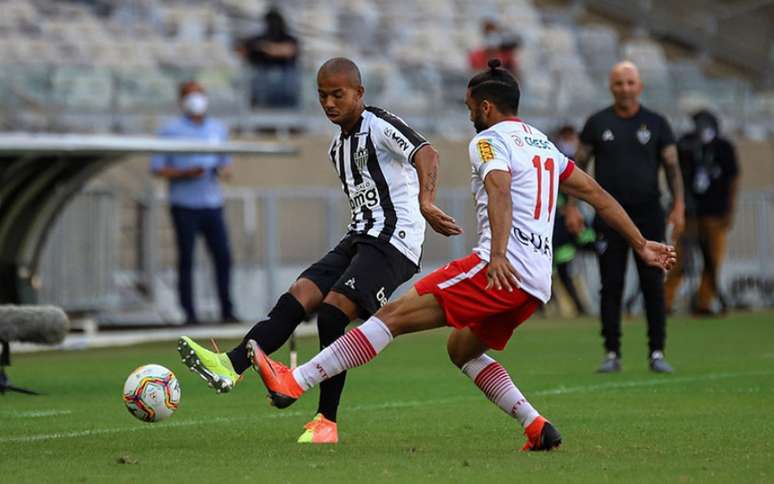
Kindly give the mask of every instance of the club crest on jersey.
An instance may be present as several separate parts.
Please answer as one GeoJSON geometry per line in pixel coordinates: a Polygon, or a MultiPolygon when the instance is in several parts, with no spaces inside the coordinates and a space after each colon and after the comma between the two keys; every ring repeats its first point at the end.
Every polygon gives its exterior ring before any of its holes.
{"type": "Polygon", "coordinates": [[[640,143],[644,145],[647,144],[651,137],[651,132],[650,132],[645,124],[642,124],[638,131],[637,132],[637,137],[640,143]]]}
{"type": "Polygon", "coordinates": [[[359,171],[363,171],[366,164],[369,156],[367,148],[363,147],[356,150],[353,156],[353,160],[359,171]]]}
{"type": "Polygon", "coordinates": [[[602,141],[614,141],[615,137],[610,129],[606,129],[602,134],[602,141]]]}
{"type": "Polygon", "coordinates": [[[494,149],[489,139],[480,139],[477,143],[477,147],[481,160],[485,163],[494,159],[494,149]]]}

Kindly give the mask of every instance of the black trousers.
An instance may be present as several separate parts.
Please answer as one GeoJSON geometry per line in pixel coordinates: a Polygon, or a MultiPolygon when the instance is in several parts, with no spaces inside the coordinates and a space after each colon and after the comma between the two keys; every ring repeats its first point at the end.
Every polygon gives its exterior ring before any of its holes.
{"type": "Polygon", "coordinates": [[[230,288],[231,256],[228,237],[222,208],[209,208],[195,209],[176,206],[171,206],[171,214],[176,237],[178,256],[178,287],[180,303],[189,321],[196,321],[197,317],[193,297],[193,279],[192,275],[195,243],[197,234],[201,233],[212,256],[215,268],[215,275],[217,290],[220,302],[221,317],[225,319],[233,318],[233,308],[230,296],[230,288]]]}
{"type": "MultiPolygon", "coordinates": [[[[630,247],[624,238],[598,219],[595,224],[598,234],[598,255],[601,283],[601,301],[600,313],[605,350],[621,355],[621,309],[627,263],[630,247]]],[[[661,269],[648,266],[635,254],[635,258],[639,278],[640,288],[643,294],[648,327],[649,355],[654,351],[663,351],[665,346],[666,332],[666,319],[664,297],[664,275],[661,269]]],[[[645,238],[663,242],[665,229],[665,218],[662,210],[656,210],[651,215],[634,219],[635,223],[645,238]]]]}

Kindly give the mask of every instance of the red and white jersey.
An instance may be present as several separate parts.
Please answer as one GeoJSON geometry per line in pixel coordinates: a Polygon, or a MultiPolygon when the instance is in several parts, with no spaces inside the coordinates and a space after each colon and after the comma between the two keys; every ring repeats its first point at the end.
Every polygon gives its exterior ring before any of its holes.
{"type": "Polygon", "coordinates": [[[491,249],[491,228],[487,210],[488,198],[484,183],[486,176],[494,170],[511,172],[512,226],[507,247],[507,257],[519,275],[522,289],[545,303],[549,300],[551,293],[552,259],[552,238],[559,183],[571,174],[575,164],[559,151],[543,132],[515,118],[500,122],[475,136],[468,147],[472,166],[472,189],[475,200],[479,239],[473,251],[484,261],[489,262],[491,249]]]}

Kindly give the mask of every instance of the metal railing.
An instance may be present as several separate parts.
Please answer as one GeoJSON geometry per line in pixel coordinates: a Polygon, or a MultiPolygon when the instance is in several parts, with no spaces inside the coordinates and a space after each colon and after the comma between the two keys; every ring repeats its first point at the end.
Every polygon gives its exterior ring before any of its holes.
{"type": "MultiPolygon", "coordinates": [[[[156,317],[173,320],[181,318],[177,305],[174,239],[167,211],[165,194],[148,191],[137,199],[122,199],[113,192],[102,189],[90,189],[78,195],[60,217],[47,242],[40,269],[41,302],[59,305],[70,310],[88,310],[98,312],[119,312],[134,308],[153,308],[156,317]]],[[[232,284],[237,311],[245,317],[254,318],[264,313],[301,271],[335,245],[344,234],[349,215],[349,209],[340,190],[320,188],[251,189],[227,189],[225,206],[234,263],[232,284]]],[[[747,192],[741,196],[734,226],[728,237],[728,253],[720,279],[723,290],[739,305],[757,306],[774,304],[770,288],[774,286],[774,266],[769,262],[774,238],[774,192],[747,192]]],[[[428,230],[423,252],[423,268],[425,272],[467,253],[476,241],[475,219],[467,190],[448,190],[440,192],[437,203],[464,227],[465,235],[446,239],[428,230]]],[[[205,317],[218,314],[210,260],[200,245],[196,255],[195,285],[196,299],[205,317]]],[[[595,257],[589,254],[579,258],[577,270],[586,282],[588,298],[596,309],[599,280],[595,257]]],[[[637,290],[636,277],[631,263],[626,289],[630,296],[637,290]]],[[[688,274],[682,294],[688,296],[699,274],[688,274]]]]}

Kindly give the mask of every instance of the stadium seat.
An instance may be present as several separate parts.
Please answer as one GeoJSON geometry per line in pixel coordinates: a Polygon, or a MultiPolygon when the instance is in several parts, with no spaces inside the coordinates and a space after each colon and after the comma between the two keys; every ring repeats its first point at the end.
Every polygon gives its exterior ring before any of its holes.
{"type": "Polygon", "coordinates": [[[106,68],[68,66],[70,67],[61,67],[55,70],[52,79],[53,102],[59,106],[71,109],[77,112],[106,112],[111,104],[113,79],[111,71],[106,68]]]}

